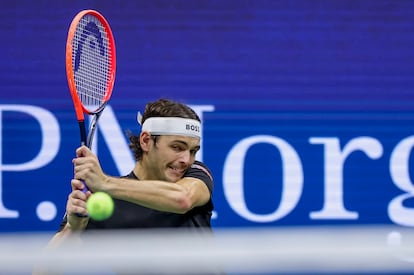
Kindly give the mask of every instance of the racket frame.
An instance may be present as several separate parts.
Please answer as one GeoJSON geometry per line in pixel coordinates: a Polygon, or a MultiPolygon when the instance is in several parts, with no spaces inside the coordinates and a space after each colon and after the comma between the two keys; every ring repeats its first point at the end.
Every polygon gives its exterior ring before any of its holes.
{"type": "Polygon", "coordinates": [[[111,96],[115,80],[116,66],[116,49],[113,34],[108,22],[99,12],[90,9],[81,11],[74,17],[69,28],[66,45],[66,70],[68,83],[75,110],[77,120],[79,124],[81,145],[85,145],[90,148],[99,118],[111,96]],[[109,72],[107,86],[102,104],[97,109],[92,111],[82,104],[77,92],[75,81],[73,63],[73,48],[72,44],[78,25],[82,18],[87,15],[91,15],[98,19],[104,28],[108,36],[108,46],[109,54],[111,57],[111,61],[109,64],[109,72]],[[89,127],[88,136],[86,133],[85,118],[84,114],[94,115],[89,127]]]}
{"type": "MultiPolygon", "coordinates": [[[[65,58],[67,79],[70,92],[74,106],[77,120],[79,125],[81,145],[85,145],[90,149],[97,125],[98,121],[112,94],[115,79],[116,67],[116,51],[114,38],[108,22],[98,11],[88,9],[90,10],[81,10],[73,19],[70,25],[67,38],[66,47],[66,54],[65,58]],[[89,15],[90,15],[96,18],[103,26],[106,32],[108,40],[108,53],[109,59],[108,80],[102,104],[95,110],[90,110],[82,104],[77,91],[73,63],[73,56],[74,52],[73,47],[73,40],[75,36],[78,25],[83,17],[89,15]],[[88,135],[86,131],[85,120],[85,114],[94,117],[90,123],[88,135]]],[[[88,190],[86,183],[83,192],[88,190]]],[[[84,216],[79,214],[77,215],[82,217],[84,216]]]]}

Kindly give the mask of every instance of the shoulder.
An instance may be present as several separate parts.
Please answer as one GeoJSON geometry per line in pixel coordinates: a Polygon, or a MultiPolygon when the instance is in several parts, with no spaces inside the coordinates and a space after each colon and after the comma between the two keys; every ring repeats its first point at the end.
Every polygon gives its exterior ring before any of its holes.
{"type": "Polygon", "coordinates": [[[204,182],[207,186],[210,191],[210,193],[212,193],[214,184],[213,181],[213,177],[211,172],[209,168],[203,163],[199,161],[195,161],[187,171],[184,176],[184,178],[187,177],[195,178],[200,180],[204,182]]]}
{"type": "Polygon", "coordinates": [[[211,172],[209,168],[203,163],[199,161],[195,161],[194,164],[191,165],[190,170],[192,169],[196,171],[198,170],[199,171],[205,173],[213,182],[213,177],[211,172]]]}

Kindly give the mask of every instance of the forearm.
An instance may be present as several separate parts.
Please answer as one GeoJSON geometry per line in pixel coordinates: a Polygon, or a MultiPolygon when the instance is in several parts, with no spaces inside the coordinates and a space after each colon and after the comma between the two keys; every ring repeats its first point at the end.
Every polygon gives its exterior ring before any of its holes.
{"type": "Polygon", "coordinates": [[[81,243],[80,233],[81,231],[72,229],[69,224],[66,224],[64,228],[60,231],[56,233],[48,243],[46,247],[43,252],[44,257],[45,258],[34,264],[33,270],[32,271],[32,275],[47,275],[51,274],[56,275],[63,274],[63,270],[58,270],[54,264],[54,263],[49,261],[49,257],[60,251],[64,251],[66,245],[77,245],[81,243]]]}
{"type": "Polygon", "coordinates": [[[68,223],[58,232],[54,235],[47,245],[47,249],[51,249],[63,247],[62,246],[69,241],[72,244],[80,242],[80,234],[85,228],[87,224],[88,220],[87,218],[83,218],[83,219],[79,228],[75,229],[68,223]]]}
{"type": "Polygon", "coordinates": [[[113,197],[118,199],[127,201],[161,211],[177,213],[185,213],[194,207],[200,204],[200,200],[195,196],[195,190],[190,186],[195,184],[196,179],[183,179],[180,183],[175,183],[160,181],[139,181],[120,178],[108,177],[105,186],[104,184],[105,191],[113,197]]]}

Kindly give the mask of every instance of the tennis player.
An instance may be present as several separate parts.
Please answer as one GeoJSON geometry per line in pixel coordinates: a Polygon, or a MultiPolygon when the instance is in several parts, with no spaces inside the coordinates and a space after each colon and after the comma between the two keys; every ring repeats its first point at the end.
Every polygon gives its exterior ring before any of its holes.
{"type": "MultiPolygon", "coordinates": [[[[76,150],[77,157],[73,160],[74,168],[74,178],[71,182],[72,191],[68,197],[65,216],[58,231],[49,242],[48,247],[56,248],[73,235],[78,236],[79,232],[96,230],[169,228],[186,229],[207,232],[211,231],[213,179],[209,170],[203,163],[195,160],[196,153],[200,149],[201,127],[201,122],[198,116],[192,109],[185,105],[171,100],[162,99],[147,104],[143,115],[138,114],[138,120],[142,127],[141,132],[139,136],[129,133],[130,145],[137,161],[135,166],[129,174],[123,177],[114,177],[106,175],[102,170],[98,158],[86,146],[82,146],[76,150]],[[107,193],[114,199],[115,207],[111,217],[103,221],[96,221],[87,217],[86,201],[92,192],[103,191],[107,193]],[[90,191],[83,193],[84,181],[88,187],[90,191]]],[[[42,268],[32,274],[49,274],[42,268]]]]}
{"type": "Polygon", "coordinates": [[[209,170],[204,164],[195,160],[196,153],[200,149],[201,127],[200,119],[196,113],[186,105],[166,99],[161,99],[147,105],[143,116],[138,115],[138,119],[142,126],[142,130],[139,136],[129,135],[131,148],[137,161],[135,166],[129,175],[120,178],[108,176],[103,172],[96,156],[85,146],[78,148],[76,152],[78,157],[73,160],[75,175],[71,183],[72,191],[67,201],[66,214],[54,239],[59,238],[74,231],[93,229],[159,228],[194,228],[211,230],[211,226],[213,179],[209,170]],[[79,179],[83,179],[91,192],[104,191],[114,198],[115,205],[114,214],[108,219],[100,222],[76,214],[87,214],[86,201],[92,192],[83,193],[84,182],[79,179]]]}

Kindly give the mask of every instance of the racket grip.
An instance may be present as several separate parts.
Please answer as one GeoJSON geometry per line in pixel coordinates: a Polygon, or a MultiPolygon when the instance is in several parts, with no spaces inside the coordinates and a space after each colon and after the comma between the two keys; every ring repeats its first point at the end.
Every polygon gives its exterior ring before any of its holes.
{"type": "MultiPolygon", "coordinates": [[[[86,193],[88,190],[89,192],[89,190],[85,182],[83,181],[85,180],[80,180],[83,182],[84,186],[84,188],[82,190],[83,193],[86,193]]],[[[88,215],[84,215],[79,213],[76,213],[76,215],[77,217],[86,218],[88,217],[88,215]]]]}
{"type": "Polygon", "coordinates": [[[81,180],[84,185],[84,188],[82,190],[83,193],[87,193],[85,192],[89,191],[89,189],[86,184],[84,180],[81,180]]]}

